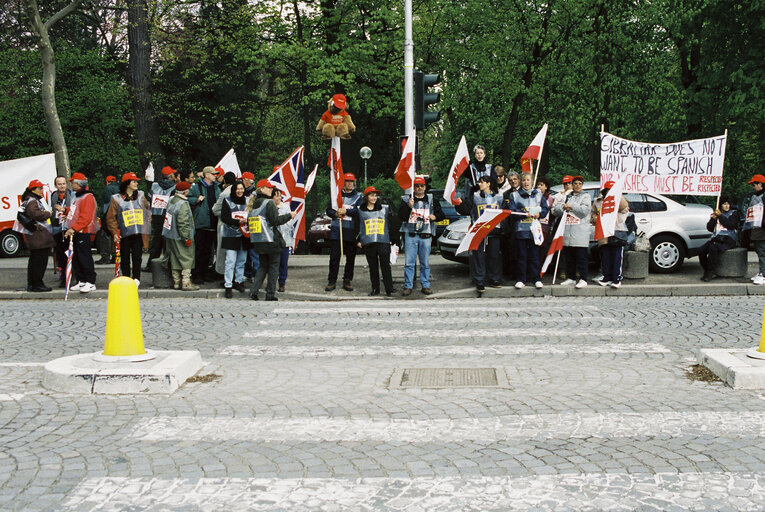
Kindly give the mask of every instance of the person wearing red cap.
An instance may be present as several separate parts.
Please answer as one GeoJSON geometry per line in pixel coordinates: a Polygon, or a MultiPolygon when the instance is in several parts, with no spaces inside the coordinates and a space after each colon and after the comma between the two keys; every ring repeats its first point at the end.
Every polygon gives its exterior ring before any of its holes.
{"type": "Polygon", "coordinates": [[[173,289],[181,289],[185,291],[194,291],[200,288],[191,281],[191,271],[194,266],[194,234],[195,228],[192,214],[188,199],[189,192],[192,185],[186,181],[182,181],[176,184],[175,193],[168,204],[165,214],[162,234],[165,246],[165,252],[173,280],[173,289]]]}
{"type": "Polygon", "coordinates": [[[420,274],[421,292],[426,295],[432,294],[429,262],[432,240],[436,232],[436,223],[441,221],[445,218],[438,199],[434,199],[433,194],[426,193],[427,183],[423,176],[419,176],[414,178],[413,187],[413,195],[402,195],[398,215],[402,223],[400,230],[404,239],[405,260],[404,271],[404,288],[402,293],[405,297],[412,294],[414,274],[416,262],[420,262],[420,274]]]}
{"type": "Polygon", "coordinates": [[[268,179],[259,180],[256,193],[250,200],[247,207],[248,215],[248,229],[251,243],[259,255],[260,263],[251,285],[250,296],[251,300],[259,300],[259,290],[267,275],[268,279],[266,286],[266,301],[274,301],[278,300],[275,295],[280,261],[280,254],[286,245],[280,231],[276,228],[288,222],[295,217],[295,211],[280,215],[278,209],[272,198],[274,186],[268,179]]]}
{"type": "Polygon", "coordinates": [[[255,187],[254,182],[255,181],[254,174],[250,172],[244,172],[241,174],[241,178],[245,186],[245,196],[248,200],[255,191],[255,187]]]}
{"type": "Polygon", "coordinates": [[[765,254],[765,229],[763,226],[763,211],[765,208],[765,202],[763,194],[765,191],[765,176],[757,174],[750,179],[748,183],[752,186],[753,192],[746,209],[746,216],[742,234],[747,238],[753,242],[759,261],[759,270],[758,274],[751,278],[754,285],[761,285],[765,284],[765,254]]]}
{"type": "Polygon", "coordinates": [[[74,173],[69,180],[75,195],[72,205],[67,213],[65,238],[72,238],[74,250],[73,263],[73,274],[78,283],[69,289],[83,293],[88,293],[95,290],[96,275],[92,253],[91,235],[97,233],[97,210],[95,198],[89,190],[87,177],[81,173],[74,173]]]}
{"type": "MultiPolygon", "coordinates": [[[[620,200],[615,228],[615,235],[599,240],[598,245],[601,262],[603,277],[595,282],[604,287],[620,288],[622,284],[622,266],[624,246],[624,241],[629,231],[626,224],[629,213],[629,203],[623,195],[620,200]]],[[[590,218],[591,224],[596,224],[603,202],[611,188],[615,185],[615,181],[607,181],[603,185],[600,195],[592,204],[592,210],[590,218]]]]}
{"type": "Polygon", "coordinates": [[[152,260],[160,257],[163,249],[163,240],[162,236],[163,226],[166,209],[171,197],[174,193],[176,184],[178,180],[178,174],[176,170],[169,166],[162,167],[160,178],[152,184],[148,197],[151,214],[151,235],[149,245],[149,258],[143,271],[147,272],[151,272],[151,264],[152,260]]]}
{"type": "Polygon", "coordinates": [[[357,247],[361,248],[365,254],[369,268],[370,277],[372,288],[370,296],[380,295],[380,270],[382,270],[383,283],[385,287],[386,294],[389,298],[394,292],[390,263],[390,247],[392,242],[390,234],[390,214],[388,206],[382,205],[379,200],[380,192],[373,187],[367,187],[364,192],[364,198],[359,208],[352,210],[352,215],[356,216],[357,234],[357,247]]]}
{"type": "Polygon", "coordinates": [[[138,182],[140,178],[134,173],[124,173],[120,185],[120,193],[113,197],[106,215],[106,221],[115,243],[119,242],[121,255],[120,268],[122,276],[131,277],[136,281],[136,285],[140,286],[142,249],[148,245],[150,226],[149,214],[150,214],[149,204],[142,191],[138,190],[138,182]]]}
{"type": "Polygon", "coordinates": [[[51,196],[51,231],[55,242],[54,253],[59,276],[59,288],[63,288],[66,286],[65,279],[65,269],[67,262],[66,251],[68,247],[68,241],[65,240],[63,235],[66,216],[74,198],[74,192],[68,190],[66,176],[57,176],[54,181],[55,190],[51,196]]]}
{"type": "Polygon", "coordinates": [[[590,218],[592,206],[590,195],[583,191],[584,178],[576,175],[572,180],[573,191],[564,197],[564,201],[554,203],[552,211],[553,215],[560,218],[566,212],[567,214],[563,240],[563,255],[565,256],[566,274],[567,279],[562,282],[562,286],[574,285],[578,289],[588,286],[588,251],[590,236],[590,218]],[[579,281],[575,279],[577,271],[579,272],[579,281]]]}
{"type": "Polygon", "coordinates": [[[217,183],[218,170],[211,166],[207,166],[202,169],[203,178],[192,185],[189,194],[189,203],[192,209],[195,227],[195,267],[192,273],[194,284],[201,284],[206,281],[214,282],[218,279],[211,264],[217,247],[217,229],[218,217],[211,211],[220,195],[220,189],[217,183]]]}
{"type": "Polygon", "coordinates": [[[48,292],[52,289],[45,285],[43,280],[48,258],[55,242],[48,226],[51,212],[47,210],[43,200],[43,183],[38,180],[32,180],[21,197],[21,211],[17,217],[17,221],[14,225],[15,230],[23,233],[25,243],[30,252],[27,269],[27,292],[48,292]]]}
{"type": "Polygon", "coordinates": [[[363,199],[363,195],[355,189],[356,179],[352,173],[344,173],[344,185],[342,191],[343,206],[337,210],[333,209],[331,201],[327,207],[325,214],[332,219],[330,225],[330,252],[328,282],[325,291],[335,291],[341,256],[341,242],[346,259],[343,276],[343,289],[347,291],[353,291],[352,282],[354,274],[355,259],[356,253],[355,233],[357,229],[355,218],[349,212],[359,207],[363,199]],[[342,221],[342,241],[340,237],[340,225],[342,221]]]}
{"type": "MultiPolygon", "coordinates": [[[[290,251],[294,244],[296,226],[292,223],[287,222],[278,227],[286,244],[280,255],[279,273],[278,280],[278,292],[285,292],[286,281],[288,277],[288,270],[290,251]]],[[[279,215],[288,214],[291,210],[291,204],[282,200],[282,193],[279,189],[274,189],[272,198],[278,209],[279,215]]]]}

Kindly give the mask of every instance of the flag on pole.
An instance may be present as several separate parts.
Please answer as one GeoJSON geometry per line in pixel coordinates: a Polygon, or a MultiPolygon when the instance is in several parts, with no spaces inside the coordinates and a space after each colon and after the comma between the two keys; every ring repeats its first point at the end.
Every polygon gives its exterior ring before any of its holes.
{"type": "Polygon", "coordinates": [[[615,182],[608,182],[604,184],[604,188],[609,188],[605,186],[611,184],[609,191],[603,200],[597,216],[594,237],[595,241],[614,235],[618,212],[618,207],[621,200],[623,186],[627,173],[623,173],[615,182]]]}
{"type": "Polygon", "coordinates": [[[413,183],[415,175],[415,154],[416,132],[413,128],[408,137],[398,165],[395,172],[395,179],[403,190],[407,193],[411,193],[413,188],[413,183]]]}
{"type": "Polygon", "coordinates": [[[282,192],[282,201],[290,204],[291,211],[296,212],[296,216],[291,220],[295,235],[293,239],[293,251],[299,240],[305,240],[305,229],[304,208],[306,191],[305,186],[306,179],[304,169],[304,147],[300,146],[282,164],[273,168],[274,172],[267,178],[276,188],[282,192]]]}
{"type": "Polygon", "coordinates": [[[307,195],[310,191],[311,190],[315,180],[318,168],[318,164],[316,164],[313,170],[309,175],[306,180],[305,187],[305,194],[307,195]]]}
{"type": "Polygon", "coordinates": [[[115,244],[115,263],[114,276],[115,278],[120,277],[121,271],[121,245],[119,240],[115,244]]]}
{"type": "Polygon", "coordinates": [[[540,278],[544,275],[546,271],[553,259],[555,254],[562,249],[565,229],[568,219],[569,213],[565,210],[556,230],[546,257],[540,272],[540,278]]]}
{"type": "Polygon", "coordinates": [[[340,141],[339,137],[333,137],[331,143],[330,155],[327,164],[330,169],[330,200],[332,209],[336,210],[341,208],[343,205],[342,190],[344,186],[344,176],[342,167],[340,145],[340,141]]]}
{"type": "Polygon", "coordinates": [[[533,140],[521,158],[521,167],[523,172],[531,172],[531,161],[539,159],[545,140],[548,127],[548,123],[545,123],[533,140]]]}
{"type": "Polygon", "coordinates": [[[235,152],[232,147],[223,157],[214,168],[221,170],[225,173],[226,172],[233,172],[237,178],[241,176],[241,172],[235,152]]]}
{"type": "Polygon", "coordinates": [[[65,271],[65,282],[66,286],[65,295],[65,302],[68,298],[68,294],[69,292],[72,274],[73,246],[73,238],[70,236],[68,249],[65,252],[67,260],[65,271]]]}
{"type": "Polygon", "coordinates": [[[472,250],[477,250],[484,238],[497,226],[512,213],[510,210],[505,210],[490,208],[486,208],[483,212],[473,224],[455,252],[457,254],[472,250]]]}
{"type": "Polygon", "coordinates": [[[443,197],[452,205],[454,205],[455,194],[459,178],[468,167],[470,162],[470,159],[466,142],[465,136],[463,135],[460,140],[445,186],[443,197]]]}

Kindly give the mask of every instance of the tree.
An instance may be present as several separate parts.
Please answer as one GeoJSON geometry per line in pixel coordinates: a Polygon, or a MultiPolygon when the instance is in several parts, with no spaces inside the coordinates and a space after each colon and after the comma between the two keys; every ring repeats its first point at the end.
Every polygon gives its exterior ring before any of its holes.
{"type": "Polygon", "coordinates": [[[36,0],[25,0],[25,5],[33,31],[38,39],[38,47],[41,55],[43,67],[43,77],[41,91],[42,101],[46,122],[53,146],[57,171],[58,175],[69,177],[70,169],[67,147],[56,105],[55,90],[56,71],[54,51],[49,36],[49,29],[56,23],[75,10],[81,0],[72,0],[68,5],[57,12],[44,22],[42,21],[36,0]]]}

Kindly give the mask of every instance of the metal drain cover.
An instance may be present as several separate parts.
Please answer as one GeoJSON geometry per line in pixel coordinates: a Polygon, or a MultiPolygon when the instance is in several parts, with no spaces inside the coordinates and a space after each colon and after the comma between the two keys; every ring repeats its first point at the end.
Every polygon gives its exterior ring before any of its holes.
{"type": "Polygon", "coordinates": [[[490,387],[496,387],[505,388],[509,387],[505,373],[495,368],[406,368],[395,370],[390,381],[390,389],[432,388],[490,387]]]}

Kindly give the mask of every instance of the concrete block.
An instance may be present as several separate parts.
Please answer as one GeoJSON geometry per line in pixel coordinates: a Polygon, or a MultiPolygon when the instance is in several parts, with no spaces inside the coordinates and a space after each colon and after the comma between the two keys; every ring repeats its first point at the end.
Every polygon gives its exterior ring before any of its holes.
{"type": "Polygon", "coordinates": [[[765,285],[761,285],[747,284],[749,285],[745,285],[747,290],[747,294],[750,295],[765,295],[765,285]]]}
{"type": "Polygon", "coordinates": [[[743,283],[701,283],[699,284],[677,285],[671,286],[672,296],[714,296],[737,295],[748,295],[747,285],[743,283]]]}
{"type": "Polygon", "coordinates": [[[623,259],[623,277],[626,279],[644,279],[648,277],[649,269],[649,259],[648,252],[636,251],[625,251],[623,259]]]}
{"type": "Polygon", "coordinates": [[[169,268],[163,267],[159,259],[155,259],[151,261],[152,277],[152,286],[156,289],[172,289],[173,285],[172,277],[169,268]]]}
{"type": "Polygon", "coordinates": [[[52,390],[76,394],[170,394],[202,368],[201,354],[197,351],[154,351],[155,358],[147,361],[135,362],[120,361],[116,362],[96,361],[93,357],[101,353],[90,353],[60,358],[47,363],[44,367],[43,386],[52,390]]]}
{"type": "Polygon", "coordinates": [[[699,349],[697,353],[697,362],[706,367],[732,388],[737,389],[765,389],[765,360],[761,359],[750,358],[745,354],[751,349],[699,349]]]}
{"type": "Polygon", "coordinates": [[[714,272],[721,277],[742,277],[746,274],[747,268],[747,249],[743,248],[732,248],[720,255],[720,263],[714,268],[714,272]]]}

